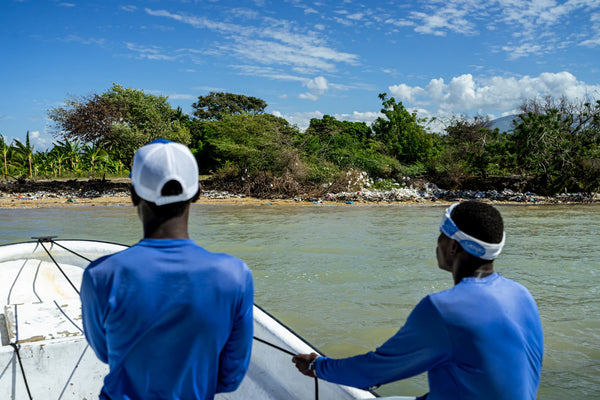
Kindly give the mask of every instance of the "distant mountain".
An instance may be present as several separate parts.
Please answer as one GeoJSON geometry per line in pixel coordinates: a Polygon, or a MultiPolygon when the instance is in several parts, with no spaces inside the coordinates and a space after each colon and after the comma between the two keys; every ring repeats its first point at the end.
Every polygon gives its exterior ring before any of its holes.
{"type": "Polygon", "coordinates": [[[490,121],[491,127],[489,128],[493,130],[498,128],[500,133],[507,132],[512,133],[514,128],[513,121],[514,119],[518,118],[518,114],[513,114],[515,115],[511,115],[495,119],[490,121]]]}

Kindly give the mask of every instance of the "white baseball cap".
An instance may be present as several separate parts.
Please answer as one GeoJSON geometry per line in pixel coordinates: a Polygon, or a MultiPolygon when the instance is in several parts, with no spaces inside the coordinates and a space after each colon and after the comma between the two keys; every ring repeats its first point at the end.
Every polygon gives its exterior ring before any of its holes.
{"type": "Polygon", "coordinates": [[[192,153],[185,145],[163,139],[158,139],[136,150],[134,157],[132,169],[130,175],[133,187],[138,196],[144,200],[159,205],[163,205],[190,200],[199,190],[199,172],[196,160],[192,153]],[[165,195],[161,193],[165,184],[172,180],[176,181],[182,186],[182,193],[174,195],[165,195]]]}

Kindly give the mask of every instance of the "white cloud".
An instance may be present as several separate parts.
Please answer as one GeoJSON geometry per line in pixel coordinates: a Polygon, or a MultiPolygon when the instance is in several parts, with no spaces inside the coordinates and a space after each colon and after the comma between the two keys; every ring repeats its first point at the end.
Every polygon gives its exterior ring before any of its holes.
{"type": "Polygon", "coordinates": [[[364,15],[364,13],[356,13],[348,15],[347,14],[347,18],[351,20],[359,21],[363,19],[364,15]]]}
{"type": "Polygon", "coordinates": [[[321,112],[317,111],[298,113],[286,114],[276,110],[271,113],[274,115],[283,118],[288,121],[291,125],[295,125],[302,131],[306,129],[309,125],[312,118],[316,118],[320,119],[325,115],[321,112]]]}
{"type": "Polygon", "coordinates": [[[425,91],[419,87],[411,87],[403,83],[402,84],[396,85],[389,87],[390,90],[393,95],[402,99],[405,101],[412,103],[416,101],[415,96],[420,94],[425,91]]]}
{"type": "Polygon", "coordinates": [[[39,131],[29,131],[30,143],[34,147],[34,151],[46,150],[51,147],[52,143],[52,139],[46,135],[42,135],[39,131]]]}
{"type": "Polygon", "coordinates": [[[190,25],[198,29],[207,29],[223,35],[226,40],[216,46],[221,53],[232,54],[246,61],[250,60],[262,65],[285,65],[299,68],[328,71],[335,71],[337,62],[353,65],[358,64],[358,55],[338,51],[324,44],[325,40],[312,31],[303,33],[293,29],[292,24],[284,20],[275,20],[271,18],[264,18],[264,26],[237,25],[230,23],[209,20],[208,18],[170,12],[165,10],[153,10],[146,8],[146,13],[153,16],[167,18],[190,25]]]}
{"type": "Polygon", "coordinates": [[[167,54],[165,52],[161,47],[155,46],[149,46],[139,45],[134,43],[126,42],[125,45],[128,49],[136,53],[138,58],[153,60],[159,60],[174,61],[180,57],[167,54]]]}
{"type": "Polygon", "coordinates": [[[230,15],[235,15],[235,16],[247,19],[254,19],[256,18],[260,15],[257,11],[245,8],[233,8],[228,11],[232,14],[230,15]]]}
{"type": "Polygon", "coordinates": [[[298,98],[306,100],[316,101],[320,98],[316,95],[310,92],[306,92],[299,95],[298,94],[298,98]]]}
{"type": "Polygon", "coordinates": [[[416,25],[415,22],[404,19],[388,19],[384,21],[386,22],[384,23],[389,24],[399,27],[412,27],[416,25]]]}
{"type": "Polygon", "coordinates": [[[134,5],[123,5],[125,6],[121,6],[120,9],[127,12],[133,12],[137,10],[137,7],[134,5]]]}
{"type": "Polygon", "coordinates": [[[432,80],[423,88],[418,86],[412,87],[405,84],[400,84],[389,87],[390,94],[398,99],[411,105],[424,107],[432,111],[436,109],[442,113],[455,112],[490,112],[501,113],[516,109],[526,100],[540,96],[550,95],[556,97],[565,96],[570,99],[580,99],[590,96],[594,98],[600,97],[600,85],[594,85],[579,81],[569,72],[564,71],[557,73],[543,73],[538,76],[476,78],[469,74],[454,77],[447,83],[441,78],[432,80]]]}
{"type": "Polygon", "coordinates": [[[307,81],[306,85],[311,91],[315,91],[316,92],[321,93],[325,92],[328,88],[328,83],[326,79],[322,76],[319,76],[315,78],[307,81]]]}
{"type": "Polygon", "coordinates": [[[471,13],[477,10],[481,6],[469,1],[462,1],[454,2],[450,1],[443,7],[432,7],[432,13],[414,11],[410,13],[410,18],[414,21],[416,26],[414,30],[419,33],[426,34],[432,34],[438,36],[445,36],[448,32],[452,32],[467,35],[472,35],[478,32],[474,23],[468,19],[471,13]]]}
{"type": "Polygon", "coordinates": [[[61,40],[65,42],[74,42],[86,45],[90,45],[92,44],[99,45],[101,46],[105,44],[105,39],[85,38],[82,37],[77,35],[71,34],[59,40],[61,40]]]}
{"type": "Polygon", "coordinates": [[[510,60],[526,56],[553,53],[559,48],[569,45],[572,39],[564,36],[563,24],[580,15],[590,15],[589,22],[583,21],[578,30],[578,43],[583,46],[594,47],[600,45],[600,18],[597,17],[600,4],[599,0],[568,0],[560,2],[553,0],[530,0],[526,1],[512,0],[455,0],[439,1],[435,0],[422,3],[400,17],[394,16],[386,16],[383,23],[399,28],[411,28],[416,32],[424,35],[445,36],[449,33],[463,35],[477,35],[481,29],[500,31],[507,28],[513,36],[498,34],[498,39],[493,46],[508,53],[510,60]]]}
{"type": "Polygon", "coordinates": [[[165,97],[166,95],[169,99],[170,100],[196,100],[197,98],[197,96],[189,94],[179,94],[175,93],[173,94],[166,94],[165,97]]]}
{"type": "MultiPolygon", "coordinates": [[[[321,119],[325,115],[323,112],[316,110],[317,111],[299,113],[285,114],[278,111],[273,111],[272,114],[279,117],[286,119],[290,124],[295,125],[301,130],[307,129],[310,124],[310,120],[314,118],[321,119]]],[[[360,122],[364,122],[369,125],[379,117],[384,117],[380,112],[363,112],[355,111],[351,113],[343,113],[333,114],[332,116],[338,120],[343,121],[360,122]]]]}
{"type": "Polygon", "coordinates": [[[600,34],[598,37],[591,39],[586,40],[581,42],[580,45],[590,47],[595,47],[600,46],[600,34]]]}
{"type": "Polygon", "coordinates": [[[335,114],[333,115],[336,119],[344,121],[359,122],[364,122],[369,125],[378,118],[383,116],[383,114],[379,112],[361,112],[355,111],[349,114],[345,113],[341,114],[335,114]]]}
{"type": "Polygon", "coordinates": [[[598,13],[594,13],[590,16],[590,20],[592,23],[592,37],[588,39],[581,42],[580,45],[589,47],[593,47],[600,46],[600,12],[596,12],[598,13]]]}
{"type": "Polygon", "coordinates": [[[260,67],[252,65],[231,65],[230,67],[234,68],[239,70],[241,75],[246,75],[266,77],[266,78],[285,81],[291,81],[300,82],[305,85],[308,79],[303,77],[282,72],[280,70],[270,67],[260,67]]]}

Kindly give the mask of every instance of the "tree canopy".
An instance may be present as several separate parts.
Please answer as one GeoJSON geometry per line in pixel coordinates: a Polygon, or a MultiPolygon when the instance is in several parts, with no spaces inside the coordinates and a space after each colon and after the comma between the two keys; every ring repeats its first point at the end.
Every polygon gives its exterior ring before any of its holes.
{"type": "Polygon", "coordinates": [[[375,120],[372,126],[375,137],[385,145],[386,150],[390,156],[397,158],[401,162],[410,163],[424,161],[430,156],[434,144],[432,136],[426,132],[425,128],[420,123],[415,112],[411,113],[403,106],[402,102],[397,102],[393,97],[388,98],[386,93],[382,93],[378,95],[382,102],[383,107],[380,112],[386,117],[380,117],[375,120]]]}
{"type": "Polygon", "coordinates": [[[352,170],[373,178],[400,180],[405,176],[420,175],[450,189],[459,187],[473,178],[482,179],[519,176],[538,194],[552,194],[565,191],[600,191],[600,100],[589,99],[574,101],[565,99],[537,98],[525,101],[510,133],[492,130],[486,117],[456,116],[440,134],[429,133],[424,121],[386,93],[378,95],[382,103],[381,116],[370,126],[363,122],[341,121],[330,115],[312,119],[307,129],[302,131],[284,119],[264,112],[267,103],[260,99],[237,94],[212,92],[193,103],[194,115],[191,119],[180,107],[172,109],[167,97],[148,94],[141,90],[114,85],[104,93],[66,99],[64,106],[51,109],[48,113],[54,124],[54,133],[59,139],[51,151],[34,152],[30,141],[7,143],[3,136],[0,141],[2,170],[5,176],[22,176],[74,174],[125,173],[136,148],[158,137],[174,140],[189,145],[198,160],[201,171],[243,180],[254,174],[295,181],[327,186],[338,179],[347,182],[347,173],[352,170]]]}
{"type": "Polygon", "coordinates": [[[100,95],[95,93],[79,98],[72,98],[67,100],[64,107],[53,108],[49,112],[49,117],[54,123],[54,135],[64,140],[79,141],[109,150],[119,151],[126,164],[130,161],[136,148],[157,138],[164,138],[186,144],[190,143],[189,129],[180,120],[181,111],[172,108],[167,97],[148,94],[141,90],[123,87],[114,83],[111,88],[100,95]]]}
{"type": "Polygon", "coordinates": [[[267,104],[264,100],[254,97],[237,94],[218,92],[211,92],[206,96],[199,96],[197,102],[192,105],[194,109],[193,115],[198,118],[204,120],[222,120],[226,115],[249,114],[263,114],[267,104]]]}

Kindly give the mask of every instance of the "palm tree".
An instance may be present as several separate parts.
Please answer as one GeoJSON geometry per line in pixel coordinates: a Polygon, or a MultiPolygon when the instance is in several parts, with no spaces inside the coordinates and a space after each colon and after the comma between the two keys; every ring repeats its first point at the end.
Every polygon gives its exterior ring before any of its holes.
{"type": "Polygon", "coordinates": [[[53,171],[59,178],[62,174],[62,168],[63,164],[67,159],[67,154],[63,148],[55,146],[48,155],[49,160],[53,165],[52,169],[54,169],[54,165],[57,169],[57,171],[53,171]]]}
{"type": "Polygon", "coordinates": [[[45,175],[49,172],[54,174],[54,170],[51,158],[50,157],[50,152],[46,150],[47,151],[38,152],[34,153],[33,158],[33,172],[35,176],[39,176],[43,174],[45,175]]]}
{"type": "Polygon", "coordinates": [[[66,138],[64,142],[59,141],[54,144],[54,148],[63,153],[64,153],[69,161],[70,168],[74,173],[78,170],[81,159],[81,154],[82,146],[79,140],[70,141],[66,138]]]}
{"type": "Polygon", "coordinates": [[[27,165],[27,173],[30,178],[33,176],[33,147],[30,143],[29,135],[29,131],[27,131],[25,145],[20,141],[16,139],[14,140],[16,148],[17,154],[21,157],[23,161],[26,161],[27,165]]]}
{"type": "Polygon", "coordinates": [[[103,165],[109,161],[110,157],[106,151],[98,147],[93,147],[86,144],[83,148],[83,157],[88,164],[90,172],[101,169],[103,165]]]}
{"type": "Polygon", "coordinates": [[[8,175],[8,162],[11,151],[11,146],[6,143],[6,140],[4,136],[2,136],[4,135],[0,136],[0,152],[2,155],[4,175],[6,179],[8,175]]]}

